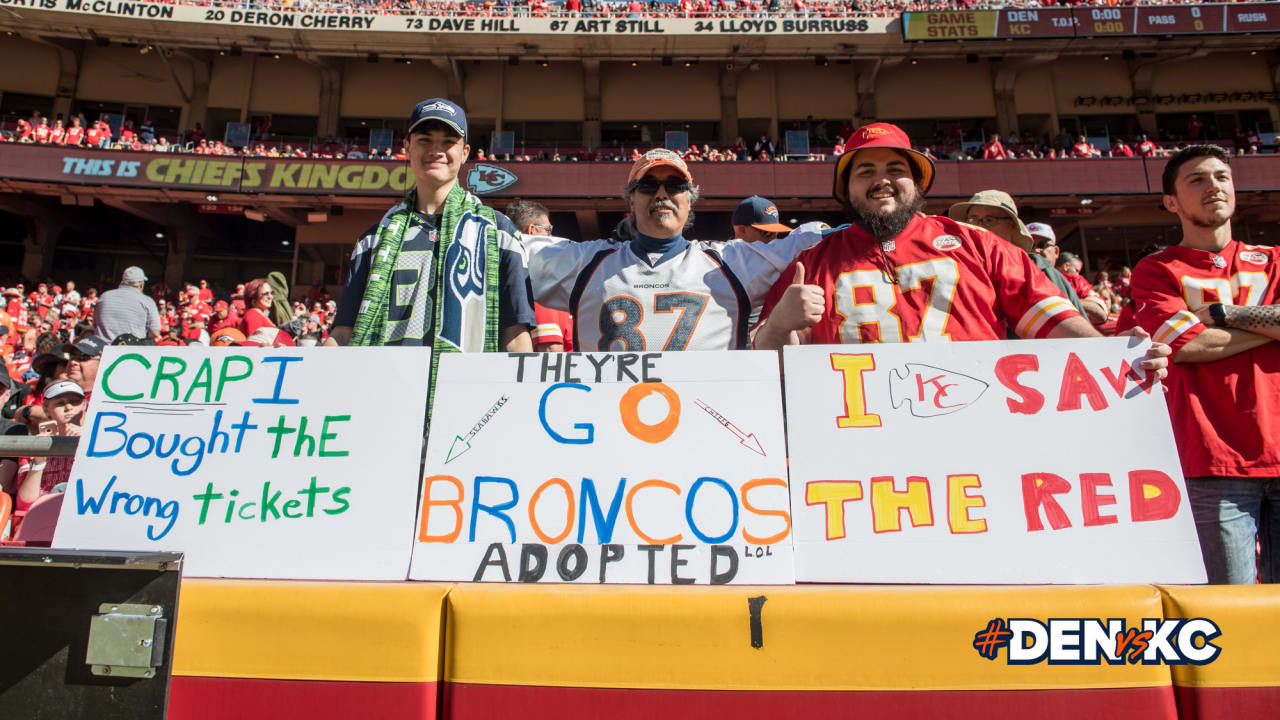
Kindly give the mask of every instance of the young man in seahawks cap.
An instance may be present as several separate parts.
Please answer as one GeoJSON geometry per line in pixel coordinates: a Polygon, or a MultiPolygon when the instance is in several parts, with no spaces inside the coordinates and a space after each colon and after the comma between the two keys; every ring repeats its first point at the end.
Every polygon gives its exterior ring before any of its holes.
{"type": "MultiPolygon", "coordinates": [[[[804,342],[821,344],[1005,339],[1007,327],[1022,337],[1086,337],[1099,335],[1036,266],[1027,253],[985,230],[944,217],[923,215],[924,198],[934,180],[933,160],[912,148],[906,133],[890,123],[873,123],[856,130],[836,164],[833,192],[852,224],[831,230],[823,243],[802,253],[770,291],[755,339],[756,347],[773,348],[804,342]]],[[[1167,372],[1168,346],[1155,345],[1140,366],[1162,378],[1167,372]]]]}
{"type": "Polygon", "coordinates": [[[432,388],[441,352],[532,351],[529,330],[535,321],[524,252],[510,219],[483,204],[458,181],[459,172],[470,153],[464,109],[447,99],[433,98],[417,103],[409,117],[404,145],[414,183],[407,195],[357,241],[331,335],[331,344],[433,346],[431,374],[432,388]]]}
{"type": "Polygon", "coordinates": [[[753,307],[758,307],[781,270],[801,251],[821,241],[820,225],[814,222],[771,242],[748,242],[740,238],[718,244],[686,239],[699,189],[683,159],[672,151],[655,148],[635,161],[623,187],[623,196],[636,232],[626,241],[606,239],[580,243],[554,237],[524,236],[534,294],[544,306],[574,314],[573,347],[581,351],[628,351],[722,350],[748,347],[749,319],[753,307]]]}

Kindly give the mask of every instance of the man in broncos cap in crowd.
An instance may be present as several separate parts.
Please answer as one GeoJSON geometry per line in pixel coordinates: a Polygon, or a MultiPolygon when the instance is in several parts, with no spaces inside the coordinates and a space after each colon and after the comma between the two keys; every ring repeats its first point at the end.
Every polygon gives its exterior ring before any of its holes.
{"type": "Polygon", "coordinates": [[[780,222],[779,213],[775,205],[764,197],[752,196],[743,200],[735,210],[732,216],[732,222],[734,237],[751,242],[766,242],[790,233],[792,228],[780,222]]]}
{"type": "Polygon", "coordinates": [[[433,346],[430,387],[434,387],[439,358],[445,352],[532,351],[529,331],[535,320],[524,252],[513,224],[506,216],[486,206],[458,182],[459,171],[470,153],[464,109],[446,99],[434,98],[417,103],[409,117],[404,144],[415,187],[357,242],[331,334],[332,344],[433,346]]]}
{"type": "MultiPolygon", "coordinates": [[[[831,230],[821,244],[801,254],[770,291],[755,339],[756,347],[773,348],[804,342],[820,344],[1004,339],[1009,327],[1021,337],[1087,337],[1099,335],[1033,263],[1029,255],[987,231],[940,216],[926,216],[920,212],[934,176],[933,160],[912,148],[906,133],[890,123],[873,123],[857,129],[836,164],[833,192],[853,224],[831,230]]],[[[1155,345],[1140,366],[1162,377],[1166,372],[1168,347],[1155,345]]]]}
{"type": "Polygon", "coordinates": [[[625,241],[606,239],[584,242],[541,236],[524,236],[529,255],[529,271],[536,298],[544,305],[573,314],[575,351],[627,351],[722,350],[748,347],[751,308],[759,305],[782,269],[801,251],[821,241],[819,224],[808,225],[772,242],[748,242],[739,238],[716,244],[684,238],[699,191],[683,158],[668,149],[653,149],[635,161],[622,188],[636,235],[625,241]]]}

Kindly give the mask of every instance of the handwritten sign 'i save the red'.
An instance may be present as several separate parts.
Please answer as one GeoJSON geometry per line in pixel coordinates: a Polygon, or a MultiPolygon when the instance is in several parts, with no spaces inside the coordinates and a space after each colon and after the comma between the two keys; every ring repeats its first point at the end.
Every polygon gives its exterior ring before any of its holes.
{"type": "Polygon", "coordinates": [[[1162,392],[1137,366],[1149,345],[1126,338],[1113,339],[790,347],[783,353],[797,580],[820,582],[1033,583],[1204,583],[1205,574],[1162,392]]]}

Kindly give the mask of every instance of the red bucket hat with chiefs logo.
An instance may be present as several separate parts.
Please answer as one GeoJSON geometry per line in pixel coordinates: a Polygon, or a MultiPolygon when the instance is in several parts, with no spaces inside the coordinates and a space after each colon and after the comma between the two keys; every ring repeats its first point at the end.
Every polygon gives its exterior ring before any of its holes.
{"type": "Polygon", "coordinates": [[[890,123],[871,123],[860,128],[852,134],[846,144],[846,151],[837,158],[832,195],[841,202],[847,201],[848,174],[858,151],[863,149],[882,148],[897,150],[903,153],[913,166],[913,173],[924,192],[928,192],[934,177],[934,163],[929,157],[911,148],[910,139],[902,129],[890,123]]]}

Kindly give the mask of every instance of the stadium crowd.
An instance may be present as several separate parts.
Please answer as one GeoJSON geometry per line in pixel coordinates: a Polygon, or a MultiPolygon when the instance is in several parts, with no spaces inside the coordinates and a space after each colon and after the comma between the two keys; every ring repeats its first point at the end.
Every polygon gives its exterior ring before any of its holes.
{"type": "MultiPolygon", "coordinates": [[[[464,189],[457,176],[470,151],[465,111],[446,99],[432,98],[415,105],[407,124],[406,154],[416,184],[356,241],[342,294],[335,302],[318,286],[294,303],[279,272],[224,292],[201,280],[174,292],[148,283],[141,268],[127,267],[114,290],[79,293],[73,283],[10,286],[0,322],[0,350],[9,371],[0,375],[7,424],[0,432],[77,435],[104,346],[123,344],[432,346],[432,386],[440,354],[449,352],[618,351],[778,349],[785,345],[1096,337],[1118,331],[1153,337],[1139,371],[1165,381],[1169,408],[1209,582],[1274,582],[1280,569],[1280,527],[1265,508],[1280,505],[1280,442],[1271,429],[1279,396],[1280,260],[1274,248],[1242,245],[1230,236],[1235,200],[1229,153],[1216,145],[1190,145],[1168,158],[1162,176],[1162,201],[1181,223],[1183,240],[1177,247],[1151,248],[1137,265],[1083,279],[1079,257],[1060,251],[1052,226],[1022,222],[1014,198],[1004,189],[983,189],[938,217],[921,212],[935,173],[934,161],[892,123],[869,123],[853,130],[835,164],[832,189],[849,222],[836,228],[813,222],[793,228],[780,222],[776,205],[759,195],[745,198],[732,215],[733,237],[704,241],[685,238],[699,191],[692,166],[679,153],[655,148],[636,157],[621,180],[626,216],[610,238],[579,242],[555,236],[546,207],[518,200],[499,213],[464,189]]],[[[19,509],[65,486],[72,465],[68,457],[0,461],[0,487],[16,496],[19,509]]]]}
{"type": "MultiPolygon", "coordinates": [[[[38,110],[29,117],[18,118],[0,131],[0,142],[143,152],[188,153],[205,155],[272,158],[403,161],[409,158],[401,146],[375,147],[348,139],[333,139],[303,144],[268,138],[264,131],[256,139],[240,148],[209,137],[199,122],[179,137],[160,134],[149,119],[136,126],[128,119],[115,131],[103,116],[91,123],[81,114],[74,115],[67,124],[59,114],[52,122],[38,110]]],[[[1184,133],[1165,130],[1157,140],[1140,133],[1127,142],[1123,137],[1110,138],[1107,150],[1101,150],[1088,138],[1062,128],[1056,136],[1027,133],[1002,140],[998,134],[987,135],[982,142],[964,142],[965,134],[957,124],[946,136],[940,132],[920,148],[933,159],[960,160],[1065,159],[1165,156],[1195,142],[1210,141],[1241,155],[1275,151],[1256,129],[1235,129],[1231,138],[1219,138],[1193,114],[1184,133]]],[[[862,119],[856,116],[833,131],[836,122],[823,120],[792,121],[787,132],[804,132],[808,142],[803,152],[790,150],[766,134],[749,142],[739,136],[731,145],[692,144],[680,151],[686,162],[731,162],[801,160],[817,161],[839,156],[862,119]]],[[[633,162],[655,145],[647,127],[643,127],[636,145],[587,148],[533,148],[521,152],[487,153],[483,147],[475,147],[470,160],[481,162],[633,162]]]]}

